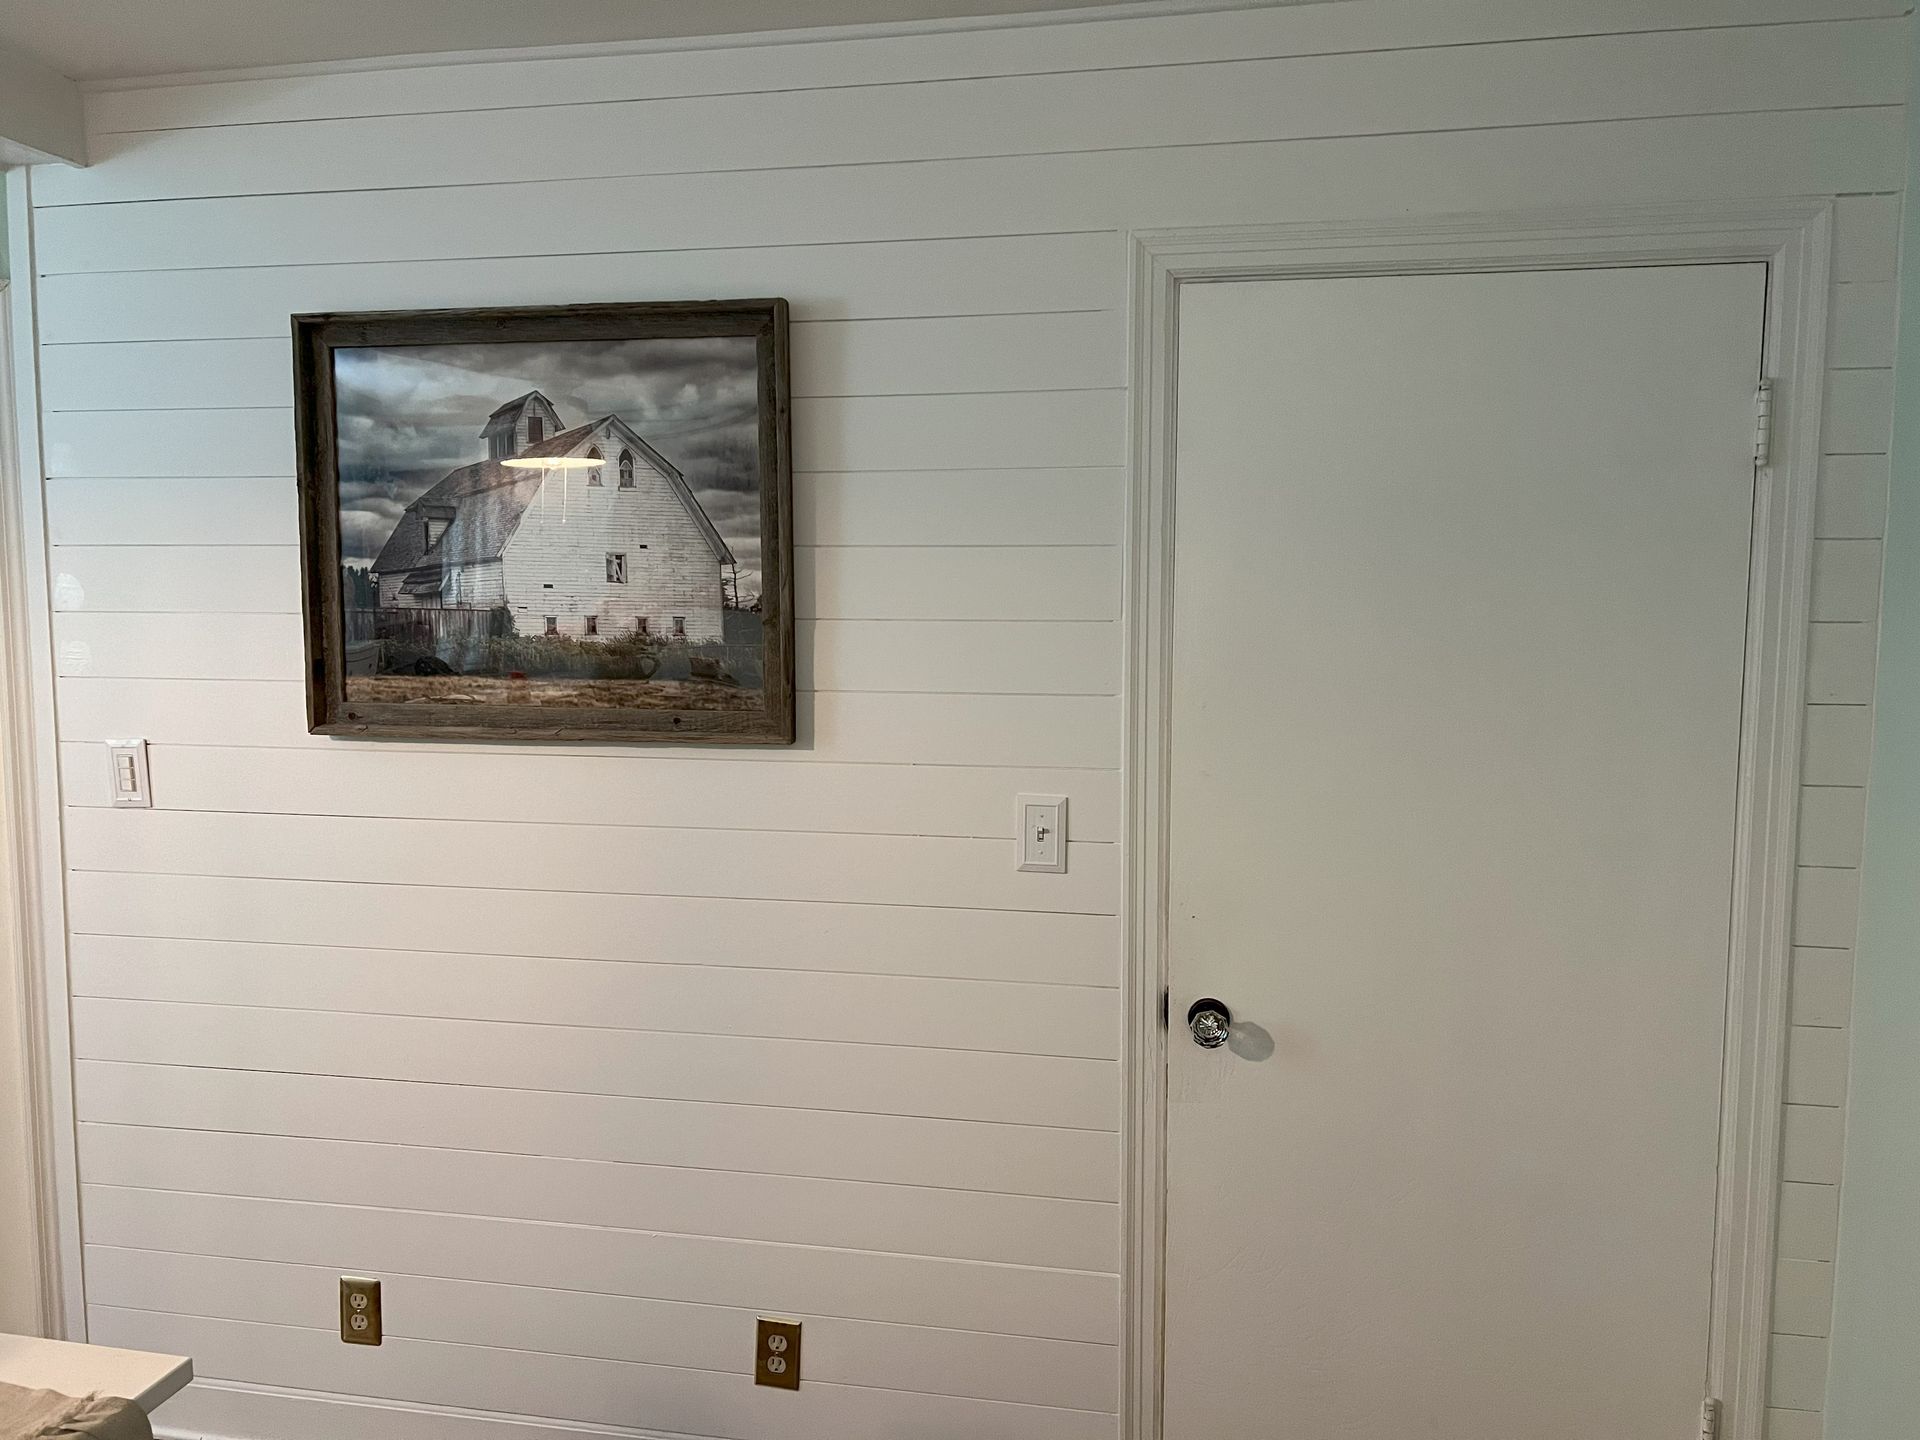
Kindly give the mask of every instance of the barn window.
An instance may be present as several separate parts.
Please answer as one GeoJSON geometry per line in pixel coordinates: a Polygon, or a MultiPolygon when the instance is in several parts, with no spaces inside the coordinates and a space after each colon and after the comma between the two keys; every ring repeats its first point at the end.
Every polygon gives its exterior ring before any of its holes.
{"type": "Polygon", "coordinates": [[[686,616],[674,616],[672,620],[672,630],[675,637],[684,638],[686,634],[686,616]]]}
{"type": "Polygon", "coordinates": [[[528,442],[529,446],[541,443],[544,437],[544,425],[542,417],[536,414],[529,414],[527,421],[527,428],[528,442]]]}
{"type": "Polygon", "coordinates": [[[604,458],[598,447],[591,447],[587,453],[586,458],[593,463],[593,468],[589,469],[587,482],[590,487],[602,487],[603,483],[601,467],[604,463],[604,458]]]}
{"type": "Polygon", "coordinates": [[[557,616],[549,615],[544,617],[544,633],[548,636],[557,636],[559,633],[557,616]]]}
{"type": "Polygon", "coordinates": [[[609,583],[627,584],[627,555],[623,552],[607,552],[606,557],[606,578],[609,583]]]}
{"type": "Polygon", "coordinates": [[[635,628],[638,635],[645,636],[649,634],[649,618],[643,615],[636,617],[635,628]]]}
{"type": "Polygon", "coordinates": [[[455,510],[453,506],[436,504],[424,507],[422,514],[426,550],[432,550],[447,533],[454,518],[455,510]]]}
{"type": "Polygon", "coordinates": [[[585,634],[590,637],[598,636],[598,616],[588,614],[585,618],[585,634]]]}
{"type": "Polygon", "coordinates": [[[634,471],[634,457],[631,451],[623,449],[620,455],[618,463],[619,475],[619,488],[635,488],[634,471]]]}

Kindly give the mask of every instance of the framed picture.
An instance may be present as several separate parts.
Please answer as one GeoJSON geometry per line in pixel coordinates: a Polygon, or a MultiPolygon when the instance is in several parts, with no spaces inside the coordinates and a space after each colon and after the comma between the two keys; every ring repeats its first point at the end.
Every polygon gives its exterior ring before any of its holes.
{"type": "Polygon", "coordinates": [[[327,735],[760,744],[790,744],[795,737],[787,304],[778,300],[310,315],[293,317],[309,730],[327,735]]]}

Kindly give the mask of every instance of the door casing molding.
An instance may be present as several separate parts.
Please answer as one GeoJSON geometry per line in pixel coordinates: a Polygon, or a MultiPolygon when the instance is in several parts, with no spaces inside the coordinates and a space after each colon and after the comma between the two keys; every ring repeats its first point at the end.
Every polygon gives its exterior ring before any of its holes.
{"type": "Polygon", "coordinates": [[[0,502],[8,509],[0,530],[0,580],[7,588],[5,603],[5,723],[9,730],[4,802],[12,808],[11,855],[18,920],[16,939],[23,949],[28,1033],[29,1108],[40,1247],[39,1264],[43,1328],[51,1337],[86,1339],[69,997],[66,898],[55,704],[52,617],[40,402],[31,170],[19,168],[4,173],[11,224],[10,286],[0,341],[10,346],[12,394],[0,397],[0,421],[11,406],[12,427],[0,426],[0,436],[15,443],[12,454],[0,458],[0,502]]]}
{"type": "Polygon", "coordinates": [[[1125,607],[1126,836],[1122,1421],[1126,1440],[1161,1440],[1165,1208],[1166,928],[1178,315],[1183,286],[1241,280],[1746,262],[1769,266],[1762,371],[1775,388],[1771,464],[1757,470],[1735,838],[1716,1235],[1707,1394],[1720,1399],[1725,1440],[1762,1440],[1770,1332],[1799,778],[1834,201],[1814,199],[1449,215],[1414,219],[1136,232],[1131,251],[1131,453],[1125,607]]]}

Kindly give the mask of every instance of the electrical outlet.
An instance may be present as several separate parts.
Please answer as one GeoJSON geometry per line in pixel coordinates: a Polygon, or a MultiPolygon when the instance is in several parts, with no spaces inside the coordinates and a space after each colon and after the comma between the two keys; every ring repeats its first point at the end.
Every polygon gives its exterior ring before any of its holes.
{"type": "Polygon", "coordinates": [[[373,1279],[343,1276],[340,1280],[340,1338],[345,1343],[377,1346],[382,1343],[381,1282],[373,1279]]]}
{"type": "Polygon", "coordinates": [[[756,1339],[755,1384],[796,1390],[800,1383],[801,1322],[763,1318],[757,1320],[756,1339]]]}

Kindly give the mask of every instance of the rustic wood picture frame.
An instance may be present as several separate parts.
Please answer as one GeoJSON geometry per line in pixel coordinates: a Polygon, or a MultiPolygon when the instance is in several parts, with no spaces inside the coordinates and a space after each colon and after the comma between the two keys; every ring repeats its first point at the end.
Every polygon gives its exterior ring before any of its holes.
{"type": "Polygon", "coordinates": [[[308,724],[311,733],[341,737],[743,745],[789,745],[796,739],[788,306],[784,298],[734,301],[604,304],[555,307],[305,314],[292,317],[308,724]],[[418,701],[379,703],[347,697],[347,652],[341,570],[339,465],[334,354],[343,348],[690,339],[752,336],[757,352],[759,509],[761,530],[761,699],[758,709],[720,709],[418,701]]]}

